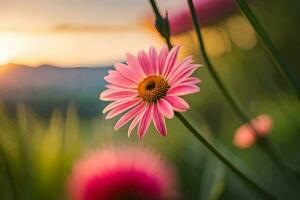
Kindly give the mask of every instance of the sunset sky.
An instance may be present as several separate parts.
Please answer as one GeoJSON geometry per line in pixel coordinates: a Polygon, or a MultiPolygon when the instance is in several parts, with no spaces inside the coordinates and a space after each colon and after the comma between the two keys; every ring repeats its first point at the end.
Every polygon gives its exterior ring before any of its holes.
{"type": "MultiPolygon", "coordinates": [[[[0,0],[0,64],[11,62],[30,65],[51,64],[62,66],[81,66],[85,65],[92,66],[111,64],[113,61],[122,59],[127,51],[135,53],[141,48],[147,48],[151,45],[159,45],[159,41],[156,35],[147,30],[142,24],[143,20],[151,10],[148,0],[70,0],[0,0]]],[[[183,2],[179,0],[160,0],[159,3],[161,7],[172,10],[183,2]]]]}

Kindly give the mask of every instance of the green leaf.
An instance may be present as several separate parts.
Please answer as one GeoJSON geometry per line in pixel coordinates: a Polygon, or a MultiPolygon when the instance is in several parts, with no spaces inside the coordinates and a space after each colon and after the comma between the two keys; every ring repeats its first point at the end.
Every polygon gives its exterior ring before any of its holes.
{"type": "Polygon", "coordinates": [[[211,156],[209,157],[208,157],[203,170],[203,175],[201,183],[201,187],[200,191],[199,199],[212,200],[220,199],[219,198],[222,193],[223,193],[225,184],[225,173],[226,173],[224,165],[222,163],[212,156],[211,156]]]}

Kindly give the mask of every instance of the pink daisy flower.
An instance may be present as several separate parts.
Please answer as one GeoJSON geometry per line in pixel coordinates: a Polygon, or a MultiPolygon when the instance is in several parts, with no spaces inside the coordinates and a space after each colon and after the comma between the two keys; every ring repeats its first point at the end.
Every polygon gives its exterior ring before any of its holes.
{"type": "Polygon", "coordinates": [[[91,151],[80,160],[76,162],[67,183],[67,188],[68,194],[71,200],[117,200],[125,199],[152,200],[175,199],[177,196],[176,188],[177,188],[174,170],[163,160],[159,156],[148,150],[138,147],[123,147],[118,149],[113,147],[109,147],[102,150],[91,151]]]}
{"type": "Polygon", "coordinates": [[[139,52],[137,57],[127,53],[127,64],[118,63],[114,64],[115,70],[110,70],[108,75],[104,79],[109,83],[106,90],[101,93],[100,99],[106,101],[114,101],[104,108],[103,113],[108,113],[105,119],[110,119],[128,110],[130,110],[121,117],[115,125],[115,130],[117,130],[132,120],[128,130],[128,137],[134,128],[138,125],[137,132],[139,137],[142,138],[148,129],[152,120],[156,129],[161,136],[166,136],[167,132],[165,117],[170,119],[174,117],[174,111],[181,112],[186,112],[189,108],[189,104],[180,96],[196,93],[200,91],[199,87],[195,85],[201,81],[195,77],[190,77],[193,73],[200,65],[194,64],[191,56],[179,61],[177,58],[180,47],[181,46],[177,45],[169,51],[165,45],[158,54],[152,46],[149,50],[148,54],[143,50],[139,52]]]}
{"type": "Polygon", "coordinates": [[[272,129],[272,119],[270,116],[266,115],[260,115],[254,119],[250,122],[257,132],[257,135],[253,129],[249,124],[245,124],[236,130],[233,142],[234,145],[241,148],[248,148],[254,144],[256,140],[258,134],[259,137],[264,137],[271,133],[272,129]]]}

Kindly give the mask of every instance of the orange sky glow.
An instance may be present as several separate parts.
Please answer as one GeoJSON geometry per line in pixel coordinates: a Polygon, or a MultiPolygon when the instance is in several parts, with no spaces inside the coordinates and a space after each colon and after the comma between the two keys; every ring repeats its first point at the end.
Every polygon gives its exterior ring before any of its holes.
{"type": "Polygon", "coordinates": [[[50,64],[66,66],[91,65],[110,64],[117,59],[123,59],[126,51],[135,52],[142,48],[147,48],[151,45],[157,46],[159,42],[155,35],[141,29],[136,29],[134,30],[119,32],[87,33],[60,33],[16,33],[12,32],[0,33],[0,64],[5,64],[5,62],[9,62],[20,63],[30,65],[50,64]]]}
{"type": "MultiPolygon", "coordinates": [[[[45,64],[51,64],[61,66],[92,66],[109,65],[118,60],[122,60],[127,52],[135,53],[141,49],[147,49],[151,46],[160,46],[161,42],[155,33],[146,28],[142,25],[147,13],[151,13],[151,9],[149,5],[137,0],[129,0],[125,2],[121,0],[105,0],[101,1],[95,0],[86,1],[76,0],[28,0],[24,1],[14,0],[0,0],[0,66],[9,62],[34,66],[45,64]]],[[[180,2],[171,0],[161,1],[163,6],[169,5],[174,7],[174,2],[180,2]]]]}

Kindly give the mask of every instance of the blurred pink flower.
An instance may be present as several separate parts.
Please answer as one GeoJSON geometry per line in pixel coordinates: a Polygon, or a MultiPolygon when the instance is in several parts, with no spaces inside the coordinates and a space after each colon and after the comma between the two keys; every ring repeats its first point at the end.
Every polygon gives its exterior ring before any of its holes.
{"type": "MultiPolygon", "coordinates": [[[[236,130],[233,142],[234,145],[241,148],[247,148],[251,146],[255,143],[257,135],[256,134],[252,127],[249,124],[245,124],[236,130]]],[[[272,130],[272,119],[270,116],[266,115],[260,115],[254,119],[250,122],[253,127],[254,127],[258,134],[258,136],[263,137],[268,135],[272,130]]]]}
{"type": "Polygon", "coordinates": [[[174,111],[181,112],[186,112],[189,108],[188,103],[180,97],[186,95],[199,92],[201,90],[195,85],[201,81],[195,77],[191,77],[192,73],[201,65],[193,64],[192,55],[180,61],[176,60],[181,46],[177,45],[169,51],[165,45],[158,54],[152,46],[149,50],[148,54],[143,50],[139,52],[137,57],[127,53],[127,64],[118,63],[114,64],[115,70],[110,70],[105,79],[108,82],[107,89],[100,94],[100,99],[106,101],[114,101],[104,108],[103,113],[109,112],[105,119],[110,119],[130,109],[132,109],[123,115],[115,125],[115,131],[132,120],[128,130],[128,137],[138,123],[138,135],[141,139],[148,129],[152,120],[156,129],[161,136],[166,136],[167,132],[165,117],[170,119],[174,117],[174,111]]]}
{"type": "MultiPolygon", "coordinates": [[[[235,0],[193,0],[194,4],[196,11],[196,12],[201,23],[203,25],[210,23],[219,19],[232,12],[236,7],[234,1],[235,0]]],[[[171,12],[169,15],[169,19],[171,34],[174,35],[182,33],[192,29],[193,26],[192,21],[191,15],[187,5],[185,7],[178,11],[174,13],[171,12]]]]}
{"type": "Polygon", "coordinates": [[[126,199],[153,200],[174,199],[177,195],[177,187],[175,175],[173,168],[169,165],[157,155],[150,151],[139,147],[124,147],[120,148],[112,147],[102,149],[90,152],[87,154],[80,160],[76,162],[67,183],[67,188],[68,194],[71,200],[117,200],[126,199]]]}

